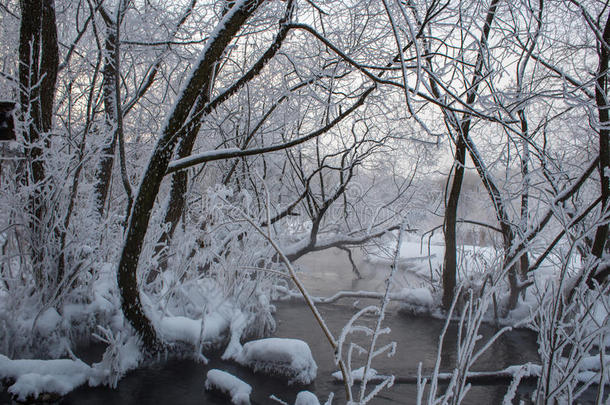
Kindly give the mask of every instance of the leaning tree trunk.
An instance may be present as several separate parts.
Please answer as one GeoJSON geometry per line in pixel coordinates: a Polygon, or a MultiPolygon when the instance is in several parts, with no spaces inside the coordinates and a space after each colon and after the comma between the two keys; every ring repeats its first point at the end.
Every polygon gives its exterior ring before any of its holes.
{"type": "MultiPolygon", "coordinates": [[[[608,240],[608,224],[610,212],[610,191],[609,187],[610,183],[610,118],[609,113],[610,103],[608,102],[607,81],[610,53],[609,45],[610,43],[610,15],[609,13],[603,33],[603,40],[598,44],[599,54],[599,65],[597,76],[595,91],[595,95],[598,112],[599,124],[599,162],[601,205],[601,210],[603,217],[601,224],[597,227],[591,253],[601,263],[608,240]]],[[[592,281],[594,280],[601,284],[607,280],[610,274],[610,265],[606,264],[602,267],[598,265],[594,267],[588,278],[588,285],[592,285],[592,281]]]]}
{"type": "MultiPolygon", "coordinates": [[[[202,124],[201,118],[209,114],[213,107],[224,100],[259,74],[263,68],[277,53],[286,37],[289,30],[288,22],[293,12],[293,1],[288,1],[285,14],[280,21],[280,28],[273,42],[268,48],[243,76],[211,102],[211,90],[214,84],[214,80],[219,71],[219,63],[214,66],[213,73],[204,84],[200,94],[196,101],[189,118],[189,122],[178,144],[176,154],[178,159],[188,157],[191,153],[198,133],[202,124]]],[[[185,205],[185,199],[188,183],[188,173],[183,169],[172,174],[170,189],[170,196],[166,208],[164,223],[167,227],[155,247],[155,254],[160,254],[165,247],[169,244],[182,215],[185,205]]],[[[159,271],[163,271],[167,263],[166,258],[161,255],[159,262],[159,271]]],[[[153,282],[159,272],[150,272],[147,282],[153,282]]],[[[223,11],[223,16],[231,9],[227,7],[223,11]]]]}
{"type": "Polygon", "coordinates": [[[136,273],[144,239],[155,200],[178,141],[184,136],[182,129],[197,98],[212,74],[216,64],[220,59],[226,48],[238,32],[249,16],[253,14],[259,4],[259,0],[247,0],[233,6],[218,25],[218,29],[205,46],[202,57],[185,85],[166,122],[143,175],[133,206],[119,263],[117,276],[122,302],[122,309],[127,319],[134,327],[148,349],[154,350],[159,341],[155,329],[144,313],[140,299],[136,273]]]}
{"type": "MultiPolygon", "coordinates": [[[[163,222],[166,227],[156,244],[154,254],[160,256],[158,259],[158,269],[149,272],[146,282],[153,283],[157,276],[167,268],[167,256],[164,252],[172,239],[183,212],[186,200],[186,196],[188,184],[188,170],[181,170],[172,174],[171,178],[169,196],[166,208],[163,222]]],[[[201,126],[201,119],[194,119],[203,112],[203,108],[209,101],[209,89],[215,74],[210,76],[208,81],[203,86],[202,91],[195,104],[194,113],[190,116],[195,120],[187,126],[185,133],[178,144],[176,154],[178,158],[184,158],[191,154],[197,135],[201,126]]]]}

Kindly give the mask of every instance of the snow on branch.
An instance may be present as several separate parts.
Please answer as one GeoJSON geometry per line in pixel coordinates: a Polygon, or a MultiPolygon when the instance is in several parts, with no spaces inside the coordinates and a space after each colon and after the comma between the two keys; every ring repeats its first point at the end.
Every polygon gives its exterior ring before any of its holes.
{"type": "Polygon", "coordinates": [[[166,175],[177,171],[186,169],[195,165],[212,161],[237,158],[262,154],[281,150],[293,147],[315,138],[327,132],[358,108],[363,105],[367,97],[371,94],[375,87],[370,87],[364,92],[352,106],[340,114],[325,126],[311,133],[288,142],[264,147],[248,149],[229,148],[210,151],[176,160],[170,163],[167,168],[166,175]]]}

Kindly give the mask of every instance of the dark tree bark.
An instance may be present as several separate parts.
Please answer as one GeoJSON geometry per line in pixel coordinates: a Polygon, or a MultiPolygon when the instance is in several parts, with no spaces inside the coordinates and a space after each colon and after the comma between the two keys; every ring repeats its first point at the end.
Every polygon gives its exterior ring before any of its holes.
{"type": "Polygon", "coordinates": [[[22,118],[26,126],[24,137],[27,144],[26,151],[31,170],[28,180],[35,182],[41,182],[44,178],[44,167],[41,159],[42,153],[42,148],[39,142],[42,130],[42,111],[40,95],[41,90],[38,84],[41,73],[40,69],[42,25],[42,12],[43,2],[39,0],[25,0],[21,3],[21,21],[20,30],[19,63],[20,98],[22,118]]]}
{"type": "MultiPolygon", "coordinates": [[[[522,155],[520,159],[520,164],[522,179],[521,201],[520,216],[520,227],[522,232],[526,233],[529,221],[529,190],[530,186],[529,175],[529,144],[530,140],[527,119],[524,110],[519,110],[518,115],[521,123],[522,149],[522,155]]],[[[529,256],[526,251],[520,259],[520,276],[522,281],[526,280],[529,270],[529,256]]]]}
{"type": "MultiPolygon", "coordinates": [[[[213,107],[240,88],[257,75],[279,50],[289,31],[287,23],[292,13],[292,3],[288,2],[285,16],[280,20],[280,29],[274,41],[264,54],[254,64],[249,71],[232,86],[220,95],[214,102],[210,103],[211,93],[214,84],[214,80],[219,70],[219,63],[215,64],[213,72],[204,84],[190,116],[189,121],[178,144],[176,154],[178,159],[187,157],[191,154],[198,133],[202,124],[202,118],[209,114],[213,107]]],[[[184,209],[188,184],[188,173],[185,169],[172,173],[170,188],[170,195],[166,209],[164,220],[167,230],[162,235],[155,249],[155,254],[159,254],[170,242],[178,225],[184,209]]],[[[159,266],[159,271],[163,271],[167,264],[166,257],[160,257],[159,266]]],[[[151,271],[147,280],[148,283],[153,282],[159,272],[151,271]]],[[[227,7],[223,11],[223,16],[231,9],[227,7]]]]}
{"type": "Polygon", "coordinates": [[[56,19],[55,12],[54,1],[43,1],[41,35],[42,35],[40,68],[42,80],[41,85],[41,117],[42,131],[49,132],[52,127],[52,121],[55,90],[58,72],[59,60],[59,51],[57,37],[56,19]]]}
{"type": "Polygon", "coordinates": [[[504,261],[504,268],[508,268],[508,278],[510,291],[507,309],[514,309],[518,301],[519,294],[521,291],[522,285],[519,274],[519,263],[522,263],[521,259],[528,254],[525,250],[519,258],[519,262],[511,264],[512,259],[509,260],[509,253],[515,242],[515,233],[508,214],[504,200],[490,173],[485,166],[481,156],[476,149],[474,144],[468,136],[464,136],[468,152],[483,183],[493,204],[497,219],[499,223],[503,239],[504,261]]]}
{"type": "MultiPolygon", "coordinates": [[[[603,32],[603,41],[598,41],[599,64],[595,90],[595,98],[597,106],[600,127],[599,132],[599,167],[600,180],[601,210],[605,220],[597,227],[591,252],[597,259],[601,261],[608,242],[608,221],[610,198],[610,192],[609,188],[610,180],[610,119],[609,112],[610,104],[608,100],[607,84],[610,55],[610,15],[609,13],[603,32]]],[[[588,279],[588,285],[592,285],[593,280],[601,284],[607,280],[610,274],[610,266],[606,265],[603,267],[595,267],[591,272],[588,279]]]]}
{"type": "MultiPolygon", "coordinates": [[[[19,76],[21,117],[25,125],[23,137],[26,142],[27,171],[22,174],[22,181],[32,187],[28,203],[30,218],[29,225],[32,237],[31,242],[33,265],[39,282],[43,281],[42,267],[44,259],[44,245],[50,242],[45,239],[44,218],[46,213],[44,197],[45,165],[44,167],[43,152],[48,142],[46,138],[52,127],[53,106],[59,59],[54,5],[54,1],[30,0],[21,1],[21,17],[19,47],[19,76]]],[[[54,277],[57,281],[62,278],[63,268],[60,264],[54,277]]]]}
{"type": "Polygon", "coordinates": [[[118,133],[116,130],[117,124],[117,109],[115,104],[116,100],[114,93],[117,86],[116,80],[117,76],[116,64],[118,48],[117,43],[115,22],[109,17],[105,19],[106,27],[106,35],[104,43],[104,66],[102,71],[103,79],[103,96],[105,115],[105,129],[110,135],[106,140],[102,149],[97,171],[97,181],[95,185],[95,193],[96,209],[101,216],[104,211],[104,207],[107,197],[110,185],[118,133]]]}
{"type": "Polygon", "coordinates": [[[454,174],[445,209],[444,221],[443,232],[444,230],[445,251],[443,260],[442,283],[443,288],[442,305],[444,309],[448,310],[451,306],[454,297],[457,275],[457,251],[456,230],[458,206],[464,172],[465,156],[466,146],[463,138],[460,134],[456,142],[453,169],[454,174]]]}
{"type": "MultiPolygon", "coordinates": [[[[464,114],[461,120],[457,122],[455,114],[445,113],[451,116],[449,123],[454,128],[456,145],[454,161],[454,176],[445,211],[444,233],[445,245],[445,251],[443,263],[443,293],[442,304],[444,309],[449,309],[453,300],[456,283],[457,265],[457,249],[456,234],[457,212],[463,177],[465,158],[465,150],[469,151],[472,159],[474,148],[469,137],[472,116],[468,114],[464,114]]],[[[466,105],[473,105],[476,99],[479,83],[482,76],[483,60],[483,50],[487,45],[489,35],[499,0],[492,0],[487,13],[485,23],[479,44],[480,48],[472,78],[467,94],[466,105]]],[[[440,98],[436,84],[431,88],[436,89],[435,97],[440,98]]],[[[487,174],[479,170],[479,175],[487,174]]]]}
{"type": "Polygon", "coordinates": [[[106,142],[102,149],[97,172],[97,181],[95,185],[95,194],[96,208],[101,217],[104,212],[104,207],[110,187],[117,143],[119,148],[121,179],[128,199],[127,212],[128,214],[133,202],[131,186],[127,174],[125,160],[123,125],[123,114],[120,87],[120,27],[124,14],[124,4],[122,0],[117,6],[117,11],[114,16],[110,16],[104,8],[100,6],[99,11],[105,23],[104,59],[103,78],[103,96],[105,115],[106,142]]]}
{"type": "MultiPolygon", "coordinates": [[[[520,158],[520,164],[522,180],[521,198],[520,219],[519,230],[523,236],[527,231],[529,222],[529,215],[530,181],[529,176],[530,145],[531,139],[525,107],[521,106],[517,112],[520,123],[522,151],[520,158]]],[[[517,68],[516,76],[519,96],[523,97],[523,89],[524,85],[523,80],[525,72],[539,38],[542,26],[542,21],[544,6],[544,0],[538,0],[538,12],[536,16],[537,25],[529,47],[524,50],[523,59],[517,68]]],[[[525,282],[530,268],[529,255],[526,251],[521,257],[519,264],[521,281],[525,282]]]]}
{"type": "Polygon", "coordinates": [[[165,175],[176,145],[184,134],[182,129],[196,101],[212,74],[215,67],[225,50],[247,19],[258,8],[259,0],[249,0],[234,6],[219,23],[217,32],[208,41],[203,51],[203,55],[191,75],[168,118],[142,177],[141,183],[134,201],[126,233],[126,237],[119,262],[117,278],[122,300],[122,309],[127,319],[134,327],[149,350],[154,350],[159,342],[156,331],[144,313],[140,299],[136,273],[143,242],[147,230],[150,217],[161,183],[165,175]]]}
{"type": "MultiPolygon", "coordinates": [[[[159,268],[155,271],[150,272],[146,282],[150,283],[153,282],[158,274],[166,269],[167,265],[167,259],[162,252],[169,244],[172,239],[181,217],[185,206],[188,183],[188,170],[181,170],[172,174],[171,179],[168,203],[165,210],[164,223],[167,228],[162,234],[155,248],[155,255],[162,254],[159,258],[159,268]]],[[[183,158],[191,154],[196,138],[201,126],[201,120],[197,119],[188,125],[188,129],[185,131],[186,135],[182,137],[177,147],[177,158],[183,158]]],[[[201,94],[198,98],[194,108],[195,116],[202,113],[204,105],[209,102],[209,89],[212,84],[212,80],[217,72],[215,72],[203,86],[201,94]]]]}
{"type": "MultiPolygon", "coordinates": [[[[453,300],[457,279],[457,242],[456,238],[457,214],[464,172],[465,154],[467,149],[472,157],[473,144],[469,137],[472,115],[468,113],[462,114],[461,118],[451,109],[445,106],[444,97],[434,75],[434,67],[432,63],[432,56],[436,53],[432,51],[429,40],[424,36],[421,38],[426,56],[424,60],[427,66],[430,89],[445,117],[445,124],[455,144],[454,163],[452,168],[453,176],[446,200],[443,228],[445,247],[442,274],[443,293],[442,302],[443,308],[449,309],[453,300]]],[[[474,68],[472,79],[467,91],[466,106],[472,106],[476,100],[479,83],[482,77],[483,61],[483,50],[487,45],[489,35],[496,12],[499,0],[492,0],[488,8],[485,22],[479,43],[480,48],[474,68]]],[[[411,3],[410,7],[418,23],[420,32],[423,28],[424,23],[411,3]]]]}

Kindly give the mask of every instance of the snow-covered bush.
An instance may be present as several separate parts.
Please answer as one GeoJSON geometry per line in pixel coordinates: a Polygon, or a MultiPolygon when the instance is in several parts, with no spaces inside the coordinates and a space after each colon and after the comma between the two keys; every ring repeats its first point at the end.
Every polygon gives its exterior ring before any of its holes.
{"type": "Polygon", "coordinates": [[[94,364],[93,368],[99,372],[99,379],[96,383],[106,384],[115,389],[119,380],[129,371],[135,368],[139,365],[142,356],[138,340],[136,336],[125,333],[118,332],[114,333],[109,329],[99,326],[99,333],[93,335],[102,342],[106,343],[107,347],[103,355],[101,362],[94,364]]]}
{"type": "Polygon", "coordinates": [[[548,280],[534,286],[538,305],[534,312],[533,325],[538,334],[538,350],[540,355],[542,368],[534,396],[536,403],[545,404],[557,402],[574,403],[590,387],[597,386],[597,403],[601,403],[605,400],[604,385],[610,383],[610,376],[607,352],[610,341],[610,285],[601,286],[597,285],[592,289],[582,281],[570,288],[566,288],[570,283],[568,277],[569,260],[565,259],[559,280],[548,280]]]}

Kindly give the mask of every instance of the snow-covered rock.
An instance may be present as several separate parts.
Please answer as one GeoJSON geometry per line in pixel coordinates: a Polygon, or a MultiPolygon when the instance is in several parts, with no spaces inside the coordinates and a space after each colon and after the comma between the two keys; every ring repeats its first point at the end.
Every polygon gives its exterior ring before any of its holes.
{"type": "MultiPolygon", "coordinates": [[[[362,381],[364,374],[364,366],[351,371],[351,376],[354,381],[362,381]]],[[[331,374],[333,378],[338,381],[343,381],[343,375],[340,370],[335,372],[331,374]]],[[[374,368],[369,368],[367,375],[367,380],[373,378],[377,376],[377,372],[374,368]]]]}
{"type": "Polygon", "coordinates": [[[274,338],[270,338],[252,341],[245,344],[242,351],[234,357],[237,362],[245,366],[252,368],[255,372],[260,371],[267,373],[285,376],[289,378],[289,384],[295,383],[306,384],[310,383],[315,379],[317,371],[317,366],[312,356],[310,348],[304,341],[296,339],[274,338]]]}
{"type": "Polygon", "coordinates": [[[320,405],[318,398],[314,394],[309,391],[302,391],[298,393],[298,394],[295,401],[295,405],[320,405]]]}
{"type": "Polygon", "coordinates": [[[233,404],[238,405],[250,405],[250,396],[252,389],[250,385],[229,373],[216,369],[212,369],[208,371],[205,386],[206,390],[216,390],[230,397],[233,404]]]}

